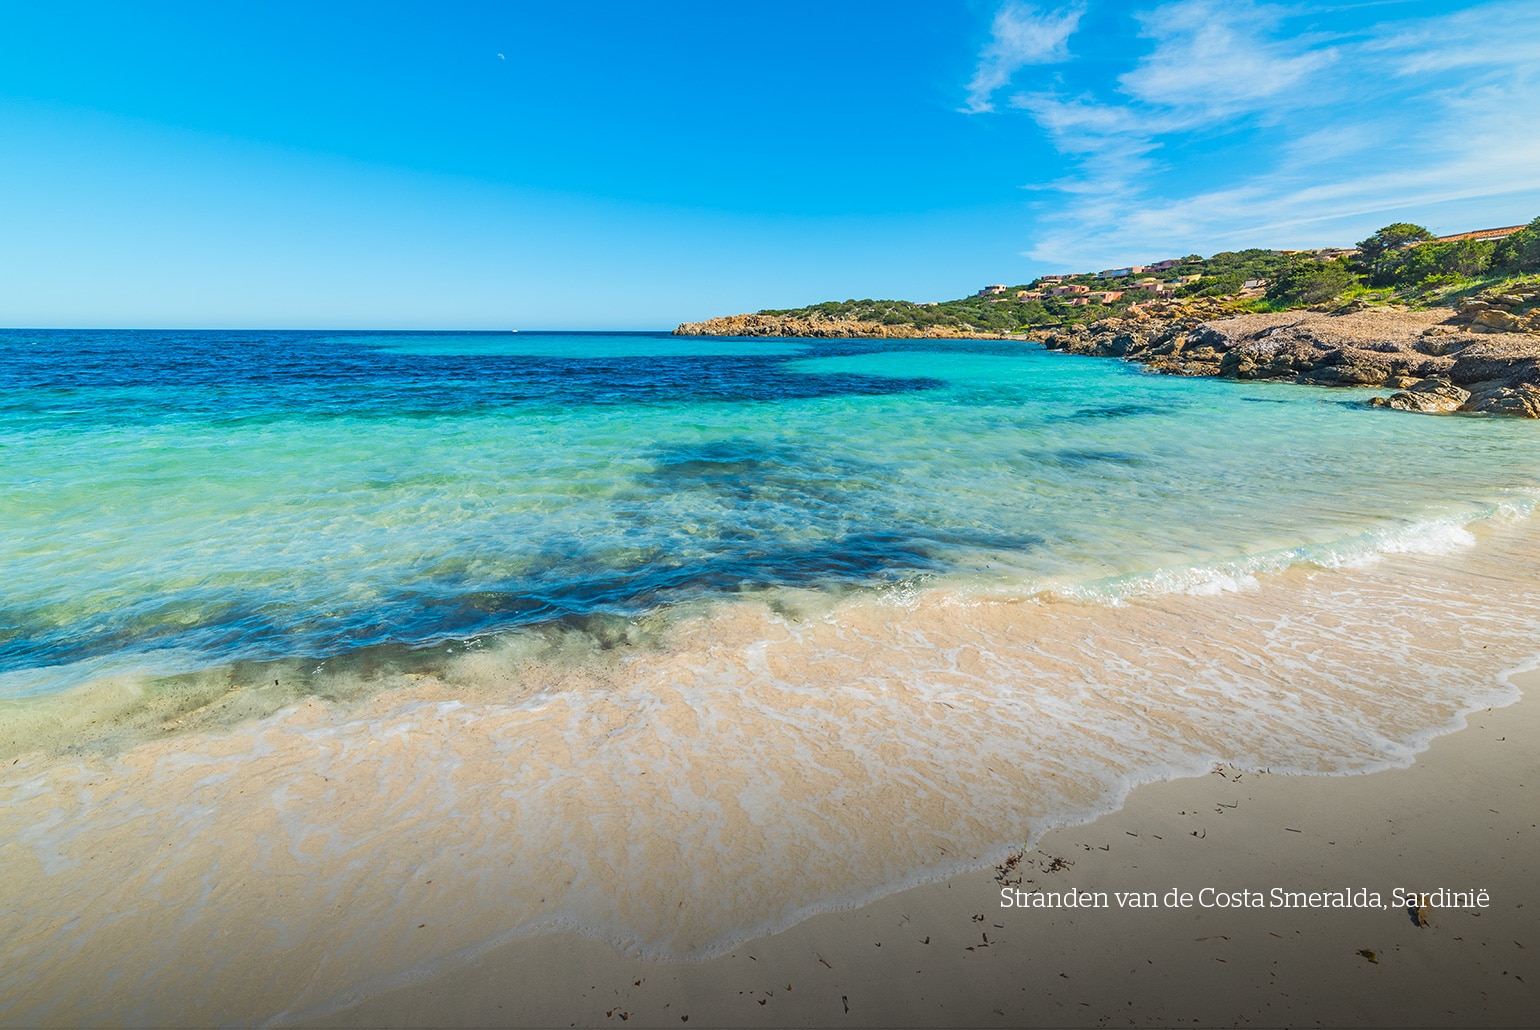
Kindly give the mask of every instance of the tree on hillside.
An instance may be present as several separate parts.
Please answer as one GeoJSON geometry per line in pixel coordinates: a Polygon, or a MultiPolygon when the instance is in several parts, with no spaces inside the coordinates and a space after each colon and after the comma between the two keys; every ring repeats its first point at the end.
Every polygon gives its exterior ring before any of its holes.
{"type": "Polygon", "coordinates": [[[1540,271],[1540,218],[1536,218],[1521,231],[1498,242],[1492,257],[1492,266],[1513,273],[1540,271]]]}
{"type": "Polygon", "coordinates": [[[1320,304],[1333,300],[1356,283],[1356,278],[1342,261],[1319,263],[1309,260],[1297,260],[1269,286],[1266,294],[1267,300],[1291,304],[1320,304]]]}
{"type": "Polygon", "coordinates": [[[1367,262],[1376,265],[1387,253],[1398,250],[1413,242],[1432,240],[1434,236],[1427,228],[1413,223],[1394,223],[1381,228],[1357,245],[1363,257],[1367,262]]]}

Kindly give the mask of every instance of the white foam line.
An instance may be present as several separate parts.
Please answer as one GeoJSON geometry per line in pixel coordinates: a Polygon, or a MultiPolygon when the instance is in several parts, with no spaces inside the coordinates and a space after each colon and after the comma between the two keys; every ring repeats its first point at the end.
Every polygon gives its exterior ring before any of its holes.
{"type": "Polygon", "coordinates": [[[1257,590],[1259,575],[1276,574],[1294,566],[1311,565],[1324,569],[1363,568],[1389,555],[1416,554],[1444,557],[1475,546],[1478,540],[1469,527],[1481,523],[1496,524],[1531,517],[1537,504],[1533,499],[1518,503],[1505,501],[1462,515],[1443,515],[1401,526],[1384,528],[1329,542],[1301,545],[1189,565],[1171,566],[1077,583],[1042,584],[1029,591],[1081,602],[1117,605],[1136,597],[1173,593],[1208,596],[1257,590]]]}

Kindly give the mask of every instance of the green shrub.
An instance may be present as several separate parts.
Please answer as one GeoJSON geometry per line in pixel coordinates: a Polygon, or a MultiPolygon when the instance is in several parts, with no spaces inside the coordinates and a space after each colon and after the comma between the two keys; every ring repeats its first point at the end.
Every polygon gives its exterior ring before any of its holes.
{"type": "Polygon", "coordinates": [[[1322,263],[1309,260],[1298,260],[1289,265],[1285,272],[1268,286],[1266,297],[1269,302],[1291,304],[1319,304],[1333,300],[1358,283],[1358,279],[1341,260],[1322,263]]]}
{"type": "Polygon", "coordinates": [[[1505,272],[1520,273],[1540,271],[1540,218],[1535,218],[1527,227],[1497,243],[1492,254],[1492,266],[1505,272]]]}

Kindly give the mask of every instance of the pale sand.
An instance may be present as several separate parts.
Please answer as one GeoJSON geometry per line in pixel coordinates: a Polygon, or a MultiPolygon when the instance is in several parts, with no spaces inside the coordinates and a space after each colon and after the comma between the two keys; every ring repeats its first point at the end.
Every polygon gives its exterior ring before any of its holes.
{"type": "Polygon", "coordinates": [[[567,934],[546,934],[506,944],[424,983],[382,993],[317,1025],[409,1025],[1145,1025],[1540,1025],[1540,750],[1540,674],[1514,677],[1528,697],[1511,706],[1471,715],[1467,729],[1436,739],[1411,767],[1364,775],[1319,777],[1223,772],[1138,788],[1120,810],[1086,825],[1049,832],[1019,866],[1027,889],[1107,891],[1284,889],[1314,891],[1366,886],[1389,904],[1392,888],[1481,888],[1491,892],[1490,908],[1434,910],[1427,926],[1416,926],[1407,910],[1192,909],[1002,910],[995,870],[984,870],[894,894],[859,909],[820,915],[707,962],[659,962],[628,959],[611,946],[567,934]],[[1073,864],[1048,873],[1056,857],[1073,864]]]}
{"type": "MultiPolygon", "coordinates": [[[[845,1022],[887,1023],[1060,1022],[1083,1001],[1161,1022],[1188,1019],[1234,1021],[1239,996],[1276,1023],[1255,983],[1312,991],[1297,1021],[1354,1022],[1361,1003],[1337,999],[1338,977],[1366,977],[1389,1022],[1475,1020],[1477,990],[1501,998],[1503,969],[1536,983],[1504,922],[1525,899],[1534,837],[1474,834],[1524,803],[1534,769],[1472,731],[1441,742],[1408,774],[1329,779],[1205,776],[1214,761],[1318,773],[1409,764],[1426,737],[1474,706],[1514,700],[1497,675],[1534,657],[1540,632],[1540,521],[1500,516],[1469,531],[1438,523],[1382,543],[1391,553],[1347,564],[1170,584],[1194,589],[1111,604],[968,596],[940,588],[889,600],[860,598],[793,620],[753,603],[719,606],[675,625],[668,644],[571,664],[524,660],[516,647],[478,651],[345,704],[309,701],[222,731],[172,734],[99,755],[38,752],[13,758],[0,780],[0,1025],[226,1025],[328,1018],[425,1023],[624,1023],[845,1022]],[[1104,889],[1486,887],[1498,906],[1459,924],[1453,912],[1420,930],[1400,913],[1250,913],[1002,911],[988,866],[1017,842],[1120,803],[1126,783],[1188,776],[1200,779],[1142,791],[1115,820],[1045,838],[1037,855],[1075,861],[1039,884],[1104,889]],[[1517,956],[1487,977],[1411,976],[1380,991],[1401,932],[1403,951],[1445,934],[1517,956]],[[978,873],[838,915],[805,916],[982,865],[978,873]],[[1425,991],[1459,997],[1456,1017],[1421,1001],[1425,991]],[[1169,975],[1135,999],[1148,958],[1169,975]],[[574,928],[627,949],[565,935],[574,928]]],[[[1491,736],[1533,740],[1521,710],[1494,715],[1491,736]]],[[[28,710],[93,719],[92,693],[28,710]]]]}

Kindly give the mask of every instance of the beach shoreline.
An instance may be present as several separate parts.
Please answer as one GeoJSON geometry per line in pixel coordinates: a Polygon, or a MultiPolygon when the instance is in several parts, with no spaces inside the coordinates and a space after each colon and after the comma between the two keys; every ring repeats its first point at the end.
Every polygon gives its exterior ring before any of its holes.
{"type": "Polygon", "coordinates": [[[7,916],[3,1024],[493,1025],[642,1024],[778,1025],[1043,1024],[1118,1022],[1516,1022],[1535,985],[1523,895],[1536,867],[1533,825],[1513,822],[1536,779],[1535,759],[1505,745],[1534,737],[1536,717],[1509,672],[1534,666],[1538,527],[1518,509],[1472,526],[1399,538],[1351,561],[1168,584],[1168,591],[1095,601],[932,592],[851,601],[798,619],[752,603],[711,609],[678,624],[667,645],[594,664],[525,667],[517,653],[467,653],[431,675],[350,703],[314,699],[220,733],[177,734],[94,759],[25,758],[0,785],[12,832],[0,849],[18,905],[7,916]],[[1375,909],[1212,909],[1198,899],[1203,891],[1380,892],[1375,909]],[[1487,891],[1489,906],[1476,915],[1440,911],[1422,928],[1389,901],[1394,889],[1487,891]],[[1153,907],[1030,907],[1038,892],[1153,893],[1153,907]],[[1435,1011],[1426,990],[1445,966],[1480,988],[1435,1011]],[[92,968],[114,971],[97,992],[75,990],[92,968]]]}
{"type": "Polygon", "coordinates": [[[1529,802],[1540,776],[1540,754],[1524,746],[1540,732],[1540,671],[1513,676],[1524,697],[1510,706],[1471,713],[1464,728],[1435,738],[1410,766],[1356,775],[1276,775],[1221,765],[1208,775],[1147,784],[1132,791],[1120,808],[1085,824],[1051,830],[1011,866],[975,871],[891,894],[859,908],[823,913],[710,960],[657,962],[627,957],[612,946],[564,932],[508,942],[417,984],[394,988],[303,1026],[544,1025],[1055,1025],[1146,1024],[1527,1025],[1540,1004],[1540,946],[1531,894],[1540,870],[1540,842],[1529,802]],[[1385,907],[1204,907],[1195,897],[1206,887],[1224,892],[1348,892],[1378,892],[1385,907]],[[1420,926],[1393,892],[1440,889],[1487,891],[1490,907],[1422,909],[1420,926]],[[1002,908],[1001,889],[1107,897],[1109,908],[1002,908]],[[1190,907],[1124,908],[1116,893],[1154,892],[1162,903],[1171,889],[1195,895],[1190,907]]]}

